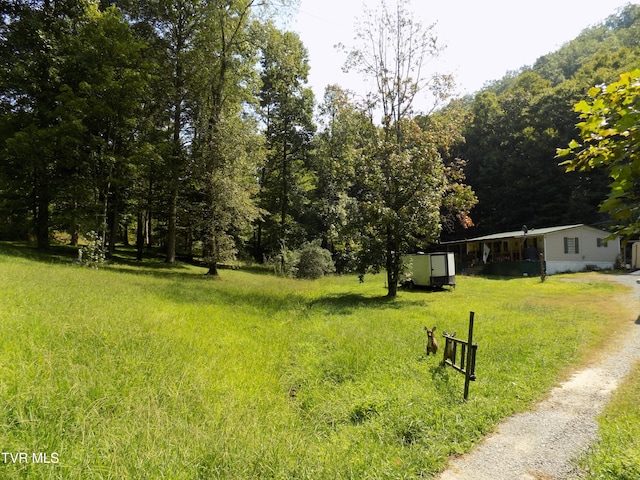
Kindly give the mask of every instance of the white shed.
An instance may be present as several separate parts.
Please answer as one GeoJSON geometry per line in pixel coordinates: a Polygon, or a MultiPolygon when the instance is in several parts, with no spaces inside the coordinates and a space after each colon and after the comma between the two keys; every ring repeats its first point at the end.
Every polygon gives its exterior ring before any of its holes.
{"type": "Polygon", "coordinates": [[[435,253],[422,253],[406,255],[403,256],[403,261],[405,265],[405,271],[406,279],[404,283],[417,286],[432,287],[455,286],[455,263],[454,254],[450,252],[437,252],[435,253]]]}

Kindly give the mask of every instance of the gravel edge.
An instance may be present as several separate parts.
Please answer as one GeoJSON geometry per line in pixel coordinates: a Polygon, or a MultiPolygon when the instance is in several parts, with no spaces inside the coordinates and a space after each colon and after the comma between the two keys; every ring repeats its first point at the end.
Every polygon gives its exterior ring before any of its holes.
{"type": "MultiPolygon", "coordinates": [[[[577,372],[567,381],[553,389],[547,399],[541,402],[534,411],[518,414],[501,423],[495,433],[487,437],[470,453],[452,460],[448,469],[437,478],[441,480],[575,480],[583,477],[575,467],[574,460],[598,439],[598,426],[596,419],[610,399],[612,393],[640,358],[640,317],[635,323],[630,325],[623,343],[615,350],[615,354],[605,356],[594,365],[577,372]]],[[[613,279],[633,288],[633,298],[636,303],[640,297],[640,286],[636,282],[640,277],[635,275],[616,275],[613,279]]]]}

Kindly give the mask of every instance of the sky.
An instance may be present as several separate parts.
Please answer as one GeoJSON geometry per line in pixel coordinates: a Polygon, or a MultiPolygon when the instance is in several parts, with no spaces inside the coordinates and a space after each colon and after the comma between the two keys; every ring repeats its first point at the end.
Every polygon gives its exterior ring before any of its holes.
{"type": "MultiPolygon", "coordinates": [[[[541,0],[531,1],[509,0],[460,0],[456,1],[412,0],[410,9],[424,26],[436,23],[435,30],[439,38],[446,46],[440,60],[428,66],[435,71],[454,74],[458,95],[471,94],[481,89],[485,83],[502,78],[506,73],[534,63],[541,56],[557,50],[565,43],[579,35],[584,29],[599,23],[628,3],[639,4],[638,0],[541,0]]],[[[341,72],[347,55],[333,47],[340,42],[348,47],[355,46],[354,27],[361,14],[363,5],[373,8],[379,4],[379,0],[301,0],[298,12],[286,28],[299,34],[308,50],[311,68],[309,82],[319,103],[322,99],[326,85],[336,83],[361,95],[366,94],[369,87],[359,74],[341,72]]],[[[390,5],[395,5],[394,0],[388,0],[390,5]]]]}

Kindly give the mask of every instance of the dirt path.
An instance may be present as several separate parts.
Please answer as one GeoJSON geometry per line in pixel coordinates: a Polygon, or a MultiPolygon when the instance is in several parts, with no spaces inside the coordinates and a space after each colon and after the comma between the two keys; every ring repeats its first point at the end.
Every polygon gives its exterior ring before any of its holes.
{"type": "MultiPolygon", "coordinates": [[[[634,323],[630,323],[628,335],[614,354],[604,357],[594,365],[576,373],[565,383],[553,389],[547,399],[539,404],[536,410],[511,417],[498,427],[495,433],[487,438],[469,454],[453,460],[448,470],[440,476],[438,480],[566,480],[580,478],[571,461],[597,439],[598,428],[595,418],[603,409],[618,384],[629,372],[634,363],[640,359],[640,318],[634,323]]],[[[633,287],[633,300],[640,310],[639,298],[640,288],[636,281],[640,276],[632,275],[620,275],[614,279],[633,287]]]]}

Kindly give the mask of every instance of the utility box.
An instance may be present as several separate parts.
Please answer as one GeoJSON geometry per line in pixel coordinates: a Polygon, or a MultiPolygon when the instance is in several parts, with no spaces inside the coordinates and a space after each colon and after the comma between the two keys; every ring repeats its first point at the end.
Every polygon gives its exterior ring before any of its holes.
{"type": "Polygon", "coordinates": [[[439,252],[435,253],[421,253],[402,256],[405,264],[405,277],[403,284],[410,286],[435,287],[455,286],[455,266],[454,253],[450,252],[439,252]]]}

